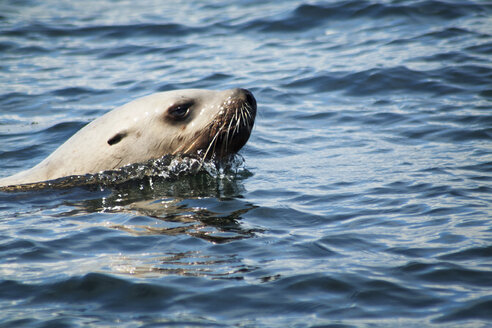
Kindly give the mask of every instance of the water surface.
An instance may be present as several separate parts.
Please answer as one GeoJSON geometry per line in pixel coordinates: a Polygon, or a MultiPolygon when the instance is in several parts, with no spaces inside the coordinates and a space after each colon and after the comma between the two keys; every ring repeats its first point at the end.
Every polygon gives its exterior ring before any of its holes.
{"type": "Polygon", "coordinates": [[[0,11],[0,176],[6,176],[35,165],[84,125],[117,106],[149,93],[180,88],[249,88],[258,100],[258,118],[250,140],[240,153],[244,160],[236,174],[210,175],[205,172],[149,182],[141,180],[102,188],[79,187],[0,193],[0,327],[165,327],[169,326],[210,327],[416,326],[485,327],[492,324],[492,34],[492,5],[486,1],[217,1],[141,1],[45,1],[2,2],[0,11]]]}

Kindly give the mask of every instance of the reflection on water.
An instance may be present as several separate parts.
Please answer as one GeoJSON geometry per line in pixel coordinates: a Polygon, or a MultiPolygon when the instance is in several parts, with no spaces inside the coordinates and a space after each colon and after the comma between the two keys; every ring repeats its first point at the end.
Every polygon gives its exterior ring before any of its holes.
{"type": "Polygon", "coordinates": [[[235,174],[210,171],[191,159],[163,171],[160,162],[133,170],[60,181],[46,189],[0,193],[0,327],[155,327],[160,326],[303,327],[339,326],[488,327],[492,321],[491,312],[492,116],[492,40],[491,27],[492,5],[484,1],[395,0],[289,1],[147,1],[13,1],[0,5],[0,168],[1,177],[33,166],[86,123],[128,100],[154,92],[187,88],[225,89],[241,86],[252,90],[259,103],[259,118],[247,146],[241,150],[250,173],[241,165],[235,174]]]}
{"type": "MultiPolygon", "coordinates": [[[[177,236],[184,235],[202,240],[214,244],[220,244],[242,239],[254,237],[256,231],[252,229],[246,229],[241,226],[241,216],[256,207],[250,204],[236,199],[222,200],[212,197],[182,198],[167,198],[133,202],[117,208],[117,212],[126,211],[132,212],[132,218],[123,223],[111,225],[108,227],[136,236],[147,236],[160,235],[177,236]],[[221,207],[228,207],[226,211],[222,210],[215,212],[207,208],[221,207]],[[227,206],[222,206],[221,202],[227,203],[227,206]]],[[[255,269],[242,263],[240,258],[233,254],[219,255],[221,254],[207,255],[199,251],[191,251],[187,252],[165,253],[156,252],[149,254],[132,256],[124,255],[111,257],[111,271],[142,276],[149,276],[174,274],[188,276],[207,276],[213,278],[242,279],[242,275],[255,269]]]]}
{"type": "MultiPolygon", "coordinates": [[[[210,245],[226,244],[230,242],[254,237],[259,230],[242,226],[242,216],[257,206],[242,200],[240,195],[245,191],[242,181],[248,174],[244,172],[238,174],[227,171],[226,175],[216,176],[204,172],[194,175],[187,175],[176,179],[154,178],[134,180],[105,189],[99,197],[66,203],[69,207],[69,212],[59,214],[60,217],[74,217],[93,213],[126,214],[122,220],[113,220],[97,223],[79,223],[87,230],[87,225],[103,227],[117,232],[121,236],[132,237],[174,236],[179,244],[183,238],[195,238],[210,245]]],[[[244,264],[235,254],[207,254],[196,250],[182,251],[184,247],[175,253],[169,252],[169,247],[152,247],[153,240],[149,240],[149,251],[142,254],[108,254],[104,256],[105,265],[103,271],[149,277],[154,276],[174,274],[189,276],[208,276],[212,278],[235,279],[242,279],[244,274],[253,270],[254,266],[244,264]]]]}
{"type": "Polygon", "coordinates": [[[132,203],[118,210],[127,210],[133,212],[137,217],[134,221],[138,221],[138,216],[143,216],[158,219],[160,223],[150,225],[134,224],[114,225],[113,228],[125,231],[135,235],[171,235],[186,234],[215,243],[224,243],[232,240],[253,237],[254,231],[250,229],[242,229],[240,224],[241,216],[256,206],[236,200],[232,200],[228,201],[230,210],[222,213],[214,212],[209,210],[204,206],[213,206],[217,199],[213,198],[209,198],[167,199],[144,201],[132,203]]]}
{"type": "Polygon", "coordinates": [[[150,254],[144,257],[140,256],[131,257],[126,255],[112,256],[110,267],[112,272],[134,275],[144,277],[157,277],[165,275],[179,275],[184,276],[207,277],[214,279],[244,279],[244,275],[259,268],[245,264],[235,255],[214,256],[202,254],[200,251],[180,253],[182,252],[163,254],[150,254]]]}

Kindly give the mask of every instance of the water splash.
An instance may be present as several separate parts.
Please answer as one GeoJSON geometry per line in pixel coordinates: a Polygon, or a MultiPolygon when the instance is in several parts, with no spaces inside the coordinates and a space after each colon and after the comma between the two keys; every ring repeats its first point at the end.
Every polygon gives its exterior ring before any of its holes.
{"type": "Polygon", "coordinates": [[[236,154],[220,161],[214,157],[204,160],[199,155],[178,154],[176,155],[166,155],[160,158],[150,160],[144,163],[131,164],[118,169],[105,171],[94,174],[78,175],[70,176],[48,181],[12,186],[2,187],[0,190],[5,191],[24,191],[51,188],[61,189],[65,188],[82,187],[97,187],[102,190],[109,187],[114,187],[129,183],[138,183],[141,189],[148,185],[152,189],[155,181],[175,181],[182,177],[193,176],[200,174],[205,174],[213,179],[226,180],[232,180],[239,177],[246,177],[248,173],[244,166],[244,159],[241,155],[236,154]]]}

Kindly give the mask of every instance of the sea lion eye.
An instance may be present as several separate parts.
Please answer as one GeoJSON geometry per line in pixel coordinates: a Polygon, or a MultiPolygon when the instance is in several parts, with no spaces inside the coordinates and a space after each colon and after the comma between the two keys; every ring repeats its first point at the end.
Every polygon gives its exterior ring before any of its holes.
{"type": "Polygon", "coordinates": [[[191,101],[185,101],[187,102],[177,103],[168,108],[167,113],[169,117],[175,120],[181,120],[185,118],[189,112],[189,110],[192,106],[194,103],[191,101]]]}

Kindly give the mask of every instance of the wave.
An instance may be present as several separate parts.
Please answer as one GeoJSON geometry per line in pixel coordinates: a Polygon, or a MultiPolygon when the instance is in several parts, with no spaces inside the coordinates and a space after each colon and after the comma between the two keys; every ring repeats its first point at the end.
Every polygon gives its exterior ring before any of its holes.
{"type": "Polygon", "coordinates": [[[2,30],[3,35],[13,37],[25,37],[35,35],[51,38],[64,37],[93,37],[97,36],[111,39],[115,39],[146,36],[150,37],[161,36],[181,36],[195,32],[200,30],[198,28],[175,23],[163,24],[151,24],[151,23],[112,25],[79,26],[65,25],[56,25],[51,23],[39,22],[25,24],[18,27],[2,30]]]}
{"type": "MultiPolygon", "coordinates": [[[[183,177],[192,177],[200,175],[210,176],[213,179],[227,179],[231,180],[248,175],[248,171],[243,168],[244,159],[237,154],[226,159],[219,161],[213,158],[205,160],[200,158],[200,154],[196,155],[177,154],[179,155],[166,155],[157,159],[153,159],[143,163],[130,164],[118,169],[92,174],[70,176],[48,181],[13,186],[1,187],[0,190],[5,191],[23,191],[50,188],[61,189],[85,186],[85,187],[108,188],[120,186],[128,187],[128,184],[140,186],[140,189],[147,187],[152,188],[155,182],[164,181],[174,181],[183,177]]],[[[60,124],[50,129],[52,130],[65,132],[67,124],[60,124]]]]}
{"type": "Polygon", "coordinates": [[[340,1],[324,4],[301,4],[291,11],[271,18],[259,18],[243,24],[243,28],[270,32],[295,31],[304,31],[321,26],[328,25],[332,22],[337,21],[343,21],[360,19],[381,20],[391,18],[400,18],[411,22],[428,21],[429,19],[447,21],[461,18],[473,15],[478,16],[482,16],[492,13],[492,4],[470,3],[454,3],[443,1],[408,1],[407,4],[389,3],[376,3],[373,1],[340,1]]]}
{"type": "Polygon", "coordinates": [[[326,92],[342,90],[347,94],[353,96],[362,96],[402,92],[411,93],[430,93],[437,96],[440,95],[455,94],[465,91],[461,87],[439,81],[440,77],[437,72],[412,70],[404,66],[396,66],[398,67],[380,68],[372,68],[364,71],[356,72],[332,72],[318,73],[313,77],[302,78],[292,82],[282,85],[286,88],[307,88],[314,92],[326,92]]]}

